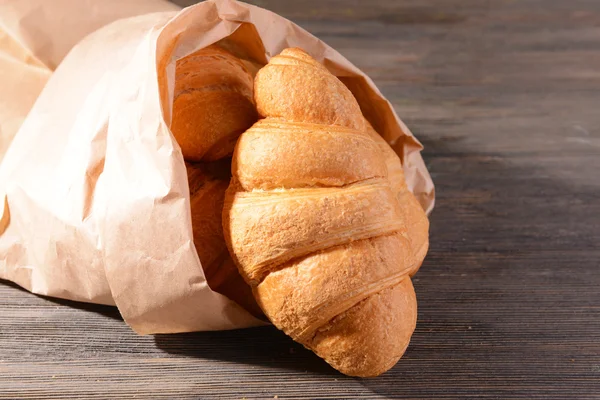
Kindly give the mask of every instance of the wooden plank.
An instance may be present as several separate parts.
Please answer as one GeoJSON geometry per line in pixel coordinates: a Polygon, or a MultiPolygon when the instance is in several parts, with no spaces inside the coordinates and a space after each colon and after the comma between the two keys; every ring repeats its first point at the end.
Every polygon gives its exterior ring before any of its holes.
{"type": "Polygon", "coordinates": [[[0,284],[0,398],[274,398],[472,398],[591,399],[600,397],[600,178],[600,115],[597,111],[600,95],[600,2],[592,0],[491,0],[381,0],[366,2],[335,0],[282,1],[254,0],[256,4],[287,16],[329,43],[370,74],[426,148],[423,154],[437,186],[437,205],[431,218],[431,251],[415,282],[419,303],[418,326],[407,353],[397,366],[380,378],[364,380],[343,377],[313,355],[271,327],[231,332],[214,332],[139,337],[128,329],[113,308],[40,298],[8,284],[0,284]]]}

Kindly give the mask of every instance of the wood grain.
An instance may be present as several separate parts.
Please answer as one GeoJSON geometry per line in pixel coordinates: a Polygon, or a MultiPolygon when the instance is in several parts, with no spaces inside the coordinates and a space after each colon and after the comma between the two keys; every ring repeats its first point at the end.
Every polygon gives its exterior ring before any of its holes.
{"type": "Polygon", "coordinates": [[[342,52],[373,78],[426,148],[423,154],[437,187],[437,205],[431,217],[431,250],[415,281],[419,305],[418,326],[407,353],[397,366],[380,378],[364,380],[342,377],[313,355],[270,327],[240,331],[138,337],[125,326],[115,309],[36,297],[7,283],[0,285],[0,398],[275,398],[395,398],[600,399],[600,112],[600,2],[593,0],[402,0],[353,1],[333,0],[282,1],[259,0],[252,2],[289,17],[342,52]]]}

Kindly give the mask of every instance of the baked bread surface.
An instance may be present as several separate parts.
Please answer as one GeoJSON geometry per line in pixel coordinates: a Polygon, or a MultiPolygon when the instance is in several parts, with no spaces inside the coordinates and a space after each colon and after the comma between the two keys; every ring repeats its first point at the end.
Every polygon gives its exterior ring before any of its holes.
{"type": "Polygon", "coordinates": [[[214,161],[232,154],[238,136],[257,120],[257,114],[253,99],[253,78],[245,62],[217,45],[210,45],[177,61],[171,130],[181,148],[184,158],[189,161],[214,161]]]}
{"type": "Polygon", "coordinates": [[[393,366],[404,353],[416,324],[417,303],[410,277],[420,266],[427,250],[428,222],[424,212],[405,184],[400,159],[364,118],[356,100],[348,89],[323,66],[300,49],[285,49],[257,73],[254,86],[255,102],[259,113],[264,119],[258,121],[239,138],[233,157],[231,182],[226,194],[223,215],[224,234],[230,252],[244,279],[252,286],[254,295],[262,309],[273,324],[345,374],[364,377],[379,375],[393,366]]]}

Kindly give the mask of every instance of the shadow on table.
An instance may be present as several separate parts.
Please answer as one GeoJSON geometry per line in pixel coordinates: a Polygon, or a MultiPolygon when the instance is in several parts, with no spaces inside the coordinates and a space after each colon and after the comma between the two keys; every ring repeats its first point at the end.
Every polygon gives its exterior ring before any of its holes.
{"type": "Polygon", "coordinates": [[[92,312],[96,313],[115,320],[123,320],[117,308],[113,306],[102,305],[75,301],[51,297],[35,294],[10,281],[0,279],[0,284],[17,289],[28,295],[33,296],[48,302],[63,306],[69,307],[75,309],[92,312]]]}
{"type": "Polygon", "coordinates": [[[154,335],[156,346],[167,353],[182,356],[261,366],[271,369],[286,369],[333,377],[341,378],[342,376],[325,362],[303,346],[295,342],[273,326],[230,331],[154,335]]]}

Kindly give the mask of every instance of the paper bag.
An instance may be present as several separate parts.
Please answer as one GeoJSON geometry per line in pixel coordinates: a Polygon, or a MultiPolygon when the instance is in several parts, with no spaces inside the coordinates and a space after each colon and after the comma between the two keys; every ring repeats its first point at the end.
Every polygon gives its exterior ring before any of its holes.
{"type": "Polygon", "coordinates": [[[161,11],[178,11],[179,7],[165,0],[28,0],[1,0],[0,5],[0,78],[1,82],[0,99],[0,162],[14,136],[52,72],[72,47],[88,34],[109,23],[121,18],[161,11]]]}
{"type": "Polygon", "coordinates": [[[333,49],[284,18],[263,9],[230,0],[204,2],[175,13],[155,13],[117,21],[93,33],[76,45],[55,71],[15,138],[0,166],[0,199],[5,204],[0,228],[0,278],[9,279],[36,293],[78,300],[117,305],[126,322],[137,332],[141,334],[239,328],[262,323],[207,285],[193,241],[187,175],[181,152],[169,129],[174,83],[175,62],[184,56],[218,41],[239,56],[263,64],[286,47],[301,47],[331,70],[354,92],[365,115],[402,158],[408,185],[428,212],[433,206],[433,185],[419,153],[421,146],[397,116],[370,79],[333,49]]]}

